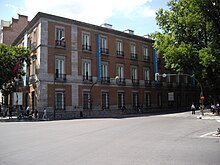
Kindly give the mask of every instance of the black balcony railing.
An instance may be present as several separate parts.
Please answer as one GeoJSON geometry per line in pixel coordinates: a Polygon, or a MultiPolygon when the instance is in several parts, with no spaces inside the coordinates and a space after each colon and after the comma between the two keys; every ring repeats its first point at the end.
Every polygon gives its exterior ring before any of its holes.
{"type": "Polygon", "coordinates": [[[145,80],[145,86],[151,86],[152,85],[151,80],[145,80]]]}
{"type": "Polygon", "coordinates": [[[56,72],[55,76],[55,80],[64,81],[66,80],[66,74],[58,74],[60,73],[57,74],[56,72]]]}
{"type": "Polygon", "coordinates": [[[65,40],[55,40],[55,45],[56,47],[60,47],[65,48],[66,47],[66,43],[65,40]]]}
{"type": "Polygon", "coordinates": [[[110,84],[110,77],[101,77],[101,83],[104,84],[110,84]]]}
{"type": "Polygon", "coordinates": [[[93,81],[93,77],[92,76],[84,75],[83,76],[83,82],[88,83],[92,83],[93,81]]]}
{"type": "Polygon", "coordinates": [[[116,54],[117,52],[117,57],[124,57],[124,51],[117,51],[116,54]]]}
{"type": "Polygon", "coordinates": [[[82,48],[82,50],[85,51],[92,51],[91,45],[86,45],[88,44],[84,45],[83,43],[82,48]]]}
{"type": "Polygon", "coordinates": [[[118,78],[117,80],[116,78],[116,83],[119,85],[125,85],[126,83],[125,78],[118,78]]]}
{"type": "Polygon", "coordinates": [[[109,54],[109,50],[106,48],[101,48],[101,54],[109,54]]]}
{"type": "Polygon", "coordinates": [[[132,85],[137,86],[139,85],[139,79],[132,79],[132,85]]]}
{"type": "Polygon", "coordinates": [[[137,54],[135,53],[131,53],[131,59],[137,59],[137,54]]]}

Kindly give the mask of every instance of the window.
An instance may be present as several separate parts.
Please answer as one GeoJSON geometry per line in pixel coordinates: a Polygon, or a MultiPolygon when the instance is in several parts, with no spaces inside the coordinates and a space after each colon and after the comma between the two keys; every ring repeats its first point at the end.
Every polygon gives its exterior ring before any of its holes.
{"type": "Polygon", "coordinates": [[[139,105],[139,94],[136,92],[134,92],[132,96],[133,103],[133,107],[138,107],[139,105]]]}
{"type": "Polygon", "coordinates": [[[101,53],[104,54],[108,54],[109,52],[108,53],[107,39],[106,37],[101,37],[101,53]]]}
{"type": "Polygon", "coordinates": [[[162,105],[162,93],[158,93],[157,96],[157,104],[160,108],[162,105]]]}
{"type": "Polygon", "coordinates": [[[35,29],[33,36],[33,42],[31,46],[31,48],[32,50],[36,48],[37,38],[37,34],[35,29]]]}
{"type": "Polygon", "coordinates": [[[56,109],[59,110],[64,110],[65,108],[65,92],[63,91],[56,91],[55,96],[56,109]]]}
{"type": "Polygon", "coordinates": [[[125,106],[125,96],[124,92],[119,92],[118,95],[118,108],[122,108],[120,107],[125,106]]]}
{"type": "Polygon", "coordinates": [[[117,72],[116,75],[120,78],[116,80],[118,82],[116,83],[125,84],[124,71],[124,65],[120,64],[121,65],[117,65],[116,72],[117,72]]]}
{"type": "Polygon", "coordinates": [[[133,85],[139,85],[139,81],[138,77],[137,68],[136,66],[133,66],[131,70],[131,76],[133,77],[131,77],[133,85]]]}
{"type": "Polygon", "coordinates": [[[34,76],[36,73],[36,58],[33,58],[32,61],[32,75],[34,76]]]}
{"type": "Polygon", "coordinates": [[[102,92],[102,107],[106,109],[109,109],[109,96],[108,92],[102,92]]]}
{"type": "Polygon", "coordinates": [[[102,83],[110,83],[110,78],[108,76],[108,64],[106,63],[102,63],[101,68],[102,69],[101,72],[101,79],[102,83]]]}
{"type": "Polygon", "coordinates": [[[133,59],[137,59],[136,49],[136,45],[135,44],[131,44],[130,46],[131,52],[131,58],[133,59]]]}
{"type": "Polygon", "coordinates": [[[144,68],[144,76],[145,84],[148,85],[150,84],[150,70],[147,66],[147,68],[144,68]]]}
{"type": "Polygon", "coordinates": [[[117,45],[117,56],[120,56],[118,57],[124,56],[123,47],[122,41],[118,40],[116,41],[117,45]]]}
{"type": "Polygon", "coordinates": [[[66,46],[64,32],[64,28],[56,28],[56,39],[55,43],[56,41],[56,46],[61,47],[65,47],[66,46]]]}
{"type": "Polygon", "coordinates": [[[151,94],[149,93],[145,93],[145,106],[147,107],[151,107],[151,94]]]}
{"type": "Polygon", "coordinates": [[[83,92],[83,109],[90,109],[90,92],[83,92]]]}
{"type": "Polygon", "coordinates": [[[143,56],[145,61],[149,60],[148,49],[147,45],[146,47],[145,45],[143,48],[143,56]]]}
{"type": "Polygon", "coordinates": [[[65,60],[62,58],[56,58],[55,63],[55,70],[56,76],[55,74],[55,79],[61,79],[65,80],[66,79],[65,70],[65,60]]]}
{"type": "Polygon", "coordinates": [[[83,82],[84,80],[92,82],[91,69],[91,62],[86,60],[84,61],[83,62],[83,82]]]}
{"type": "Polygon", "coordinates": [[[84,50],[91,51],[92,49],[91,50],[90,38],[90,34],[88,33],[83,33],[82,36],[82,50],[84,50]]]}

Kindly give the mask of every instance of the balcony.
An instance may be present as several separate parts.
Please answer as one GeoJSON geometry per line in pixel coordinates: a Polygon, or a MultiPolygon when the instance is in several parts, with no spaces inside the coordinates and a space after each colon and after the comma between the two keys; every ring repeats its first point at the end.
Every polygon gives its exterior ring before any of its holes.
{"type": "Polygon", "coordinates": [[[84,45],[83,43],[82,48],[82,50],[85,51],[92,51],[91,45],[86,45],[88,44],[84,45]]]}
{"type": "Polygon", "coordinates": [[[101,84],[110,84],[110,77],[101,77],[101,84]]]}
{"type": "Polygon", "coordinates": [[[126,83],[125,78],[118,78],[116,81],[117,84],[120,85],[126,85],[126,83]]]}
{"type": "Polygon", "coordinates": [[[58,81],[66,81],[66,74],[61,74],[57,73],[59,74],[55,74],[55,80],[58,81]]]}
{"type": "Polygon", "coordinates": [[[101,54],[109,54],[109,50],[106,48],[101,48],[101,54]]]}
{"type": "Polygon", "coordinates": [[[132,79],[132,85],[135,86],[139,86],[139,79],[132,79]]]}
{"type": "Polygon", "coordinates": [[[151,80],[145,80],[145,86],[151,86],[152,85],[151,80]]]}
{"type": "Polygon", "coordinates": [[[66,43],[65,40],[61,39],[59,40],[55,40],[55,47],[61,48],[65,48],[66,47],[66,43]]]}
{"type": "Polygon", "coordinates": [[[145,56],[143,57],[144,61],[148,61],[149,62],[150,61],[150,57],[149,56],[145,56]]]}
{"type": "Polygon", "coordinates": [[[124,57],[124,51],[117,51],[116,54],[117,52],[117,57],[124,57]]]}
{"type": "Polygon", "coordinates": [[[138,58],[137,59],[137,54],[135,53],[131,53],[131,59],[133,59],[137,60],[138,58]]]}
{"type": "Polygon", "coordinates": [[[93,77],[92,76],[84,75],[83,76],[83,82],[86,83],[92,83],[93,81],[93,77]]]}

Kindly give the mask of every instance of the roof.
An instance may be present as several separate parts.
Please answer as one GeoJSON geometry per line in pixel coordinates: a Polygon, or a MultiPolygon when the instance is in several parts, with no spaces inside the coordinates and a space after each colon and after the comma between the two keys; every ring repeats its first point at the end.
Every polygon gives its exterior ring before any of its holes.
{"type": "Polygon", "coordinates": [[[40,18],[45,18],[54,20],[66,23],[77,25],[83,27],[89,28],[95,30],[100,31],[117,35],[129,38],[140,40],[140,41],[153,43],[154,41],[154,40],[133,34],[126,33],[121,31],[109,28],[104,27],[91,24],[75,20],[59,16],[54,15],[41,12],[38,12],[36,15],[29,23],[20,34],[14,41],[12,45],[16,45],[24,36],[24,34],[28,31],[37,23],[40,18]]]}

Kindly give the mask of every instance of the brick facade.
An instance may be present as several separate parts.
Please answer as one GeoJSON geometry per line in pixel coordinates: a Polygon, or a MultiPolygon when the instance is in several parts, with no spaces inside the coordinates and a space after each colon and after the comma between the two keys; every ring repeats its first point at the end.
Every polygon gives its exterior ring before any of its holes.
{"type": "MultiPolygon", "coordinates": [[[[79,111],[84,110],[84,114],[88,116],[96,116],[102,114],[100,110],[105,109],[108,115],[119,114],[122,105],[126,106],[128,111],[135,112],[138,106],[143,106],[143,112],[162,111],[185,108],[189,106],[193,100],[193,97],[198,95],[198,88],[188,88],[187,85],[192,85],[188,80],[184,86],[170,85],[170,81],[164,79],[159,82],[154,81],[155,68],[157,63],[157,70],[162,73],[166,71],[163,65],[163,59],[159,56],[155,58],[154,50],[152,46],[154,41],[148,38],[115,30],[111,28],[97,26],[65,18],[43,13],[38,13],[15,40],[14,44],[18,45],[24,43],[29,43],[28,47],[30,47],[32,60],[31,66],[27,70],[27,84],[23,89],[24,105],[27,104],[31,106],[33,110],[37,110],[41,113],[46,106],[51,117],[62,118],[68,118],[79,117],[79,111]],[[174,100],[169,102],[168,93],[174,92],[174,100]],[[119,79],[114,78],[119,75],[119,79]],[[25,37],[26,32],[28,32],[27,36],[25,37]]],[[[177,83],[176,78],[171,78],[174,85],[177,84],[185,79],[181,76],[177,83]]]]}

